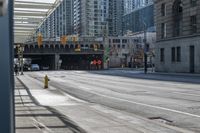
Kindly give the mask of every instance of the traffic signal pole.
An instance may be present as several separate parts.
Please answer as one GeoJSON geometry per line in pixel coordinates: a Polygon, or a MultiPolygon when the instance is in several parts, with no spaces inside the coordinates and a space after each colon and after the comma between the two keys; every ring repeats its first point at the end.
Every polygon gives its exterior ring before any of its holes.
{"type": "Polygon", "coordinates": [[[146,26],[145,22],[143,22],[144,28],[144,72],[146,75],[148,70],[147,61],[147,24],[146,26]]]}
{"type": "Polygon", "coordinates": [[[23,75],[23,71],[24,65],[23,57],[24,47],[22,43],[20,49],[21,47],[21,53],[20,58],[21,56],[20,60],[21,64],[21,75],[23,75]]]}

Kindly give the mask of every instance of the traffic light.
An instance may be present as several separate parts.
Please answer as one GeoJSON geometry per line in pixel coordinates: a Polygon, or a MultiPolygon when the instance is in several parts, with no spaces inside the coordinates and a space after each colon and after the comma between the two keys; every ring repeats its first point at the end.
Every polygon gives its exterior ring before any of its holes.
{"type": "Polygon", "coordinates": [[[60,41],[62,45],[66,45],[67,41],[67,36],[61,36],[60,41]]]}
{"type": "Polygon", "coordinates": [[[68,36],[65,36],[64,40],[65,44],[67,44],[68,38],[68,36]]]}
{"type": "Polygon", "coordinates": [[[75,50],[76,52],[80,52],[81,51],[81,47],[79,43],[77,47],[75,50]]]}
{"type": "Polygon", "coordinates": [[[20,54],[21,52],[21,50],[20,45],[17,45],[17,53],[20,54]]]}
{"type": "Polygon", "coordinates": [[[72,41],[75,43],[78,41],[77,37],[72,37],[72,41]]]}
{"type": "Polygon", "coordinates": [[[39,32],[37,40],[38,44],[38,47],[41,47],[43,39],[42,41],[42,34],[40,33],[39,32]]]}
{"type": "Polygon", "coordinates": [[[97,51],[98,49],[98,44],[94,44],[94,51],[97,51]]]}
{"type": "Polygon", "coordinates": [[[60,39],[60,43],[63,44],[63,36],[61,36],[60,39]]]}

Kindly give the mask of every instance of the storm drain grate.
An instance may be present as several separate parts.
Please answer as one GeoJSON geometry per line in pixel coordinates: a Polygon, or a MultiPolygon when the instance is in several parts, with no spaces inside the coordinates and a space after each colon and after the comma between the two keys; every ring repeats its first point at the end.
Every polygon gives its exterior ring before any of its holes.
{"type": "Polygon", "coordinates": [[[170,126],[173,122],[173,121],[160,117],[151,117],[148,119],[152,120],[156,120],[154,121],[160,122],[166,124],[170,124],[170,126]]]}

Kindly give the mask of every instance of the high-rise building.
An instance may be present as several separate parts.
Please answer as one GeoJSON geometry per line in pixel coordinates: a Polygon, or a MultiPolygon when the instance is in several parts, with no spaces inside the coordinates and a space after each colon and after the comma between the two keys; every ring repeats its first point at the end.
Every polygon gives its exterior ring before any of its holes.
{"type": "Polygon", "coordinates": [[[134,3],[136,9],[142,7],[149,5],[147,4],[152,4],[153,2],[153,0],[134,0],[135,5],[134,3]]]}
{"type": "Polygon", "coordinates": [[[109,0],[109,11],[108,24],[109,36],[117,36],[122,35],[123,32],[122,27],[122,20],[124,13],[124,0],[109,0]]]}
{"type": "Polygon", "coordinates": [[[108,12],[107,13],[108,8],[108,4],[107,0],[74,0],[74,28],[75,34],[82,36],[87,36],[98,37],[102,36],[103,32],[102,29],[104,25],[103,21],[104,22],[106,20],[108,12]]]}
{"type": "Polygon", "coordinates": [[[36,37],[39,32],[42,33],[44,40],[47,39],[60,37],[64,35],[68,35],[73,34],[73,10],[74,12],[73,8],[74,0],[63,0],[60,4],[55,10],[43,23],[38,29],[36,33],[36,37]]]}
{"type": "Polygon", "coordinates": [[[135,33],[136,32],[140,32],[144,31],[144,27],[150,32],[155,32],[155,28],[154,15],[154,6],[155,5],[151,4],[149,5],[148,5],[133,11],[130,13],[123,16],[123,34],[127,34],[129,32],[135,33]]]}
{"type": "Polygon", "coordinates": [[[135,8],[135,0],[124,0],[124,13],[125,15],[131,13],[135,8]]]}
{"type": "Polygon", "coordinates": [[[124,13],[125,15],[130,13],[133,12],[133,11],[143,7],[148,6],[148,5],[153,3],[153,0],[124,0],[124,13]]]}
{"type": "Polygon", "coordinates": [[[200,73],[200,53],[199,55],[200,47],[199,43],[200,37],[200,11],[199,13],[200,5],[200,1],[196,0],[156,0],[155,4],[156,20],[157,35],[156,52],[156,71],[165,72],[183,72],[200,73]]]}

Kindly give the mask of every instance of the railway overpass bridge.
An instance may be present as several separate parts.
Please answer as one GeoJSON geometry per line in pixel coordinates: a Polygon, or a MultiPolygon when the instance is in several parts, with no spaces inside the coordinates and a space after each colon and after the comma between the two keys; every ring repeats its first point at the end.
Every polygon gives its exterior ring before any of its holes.
{"type": "MultiPolygon", "coordinates": [[[[91,65],[91,61],[95,60],[103,62],[104,49],[104,45],[98,42],[90,42],[92,43],[84,42],[80,42],[76,44],[70,43],[65,45],[61,45],[60,42],[52,41],[44,41],[42,46],[38,48],[38,44],[36,42],[34,43],[24,44],[23,57],[25,58],[29,58],[32,60],[32,64],[39,64],[40,67],[49,67],[50,70],[66,69],[67,70],[86,70],[97,69],[101,69],[103,68],[103,64],[99,65],[91,65]],[[95,50],[94,45],[94,44],[99,44],[95,50]]],[[[18,58],[18,50],[16,46],[15,49],[15,58],[18,58]]]]}

